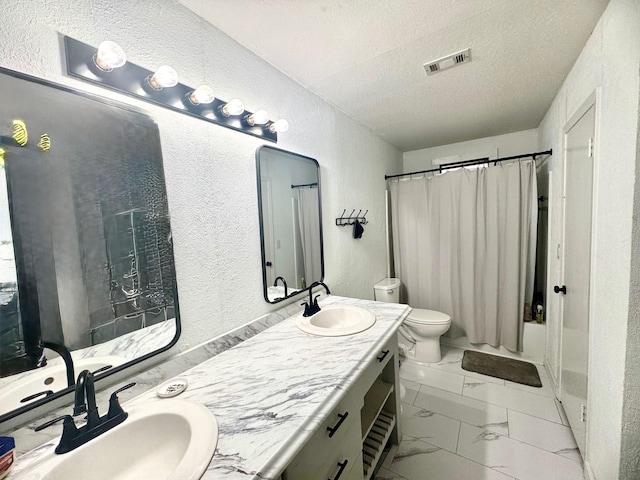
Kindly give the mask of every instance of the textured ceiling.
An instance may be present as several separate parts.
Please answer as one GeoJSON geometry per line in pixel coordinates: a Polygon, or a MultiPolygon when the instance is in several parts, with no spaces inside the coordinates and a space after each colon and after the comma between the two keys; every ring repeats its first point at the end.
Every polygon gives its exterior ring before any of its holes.
{"type": "Polygon", "coordinates": [[[407,151],[537,127],[605,8],[609,0],[335,0],[180,0],[184,5],[304,86],[403,151],[407,151]],[[425,75],[423,63],[471,47],[472,62],[430,76],[425,75]]]}

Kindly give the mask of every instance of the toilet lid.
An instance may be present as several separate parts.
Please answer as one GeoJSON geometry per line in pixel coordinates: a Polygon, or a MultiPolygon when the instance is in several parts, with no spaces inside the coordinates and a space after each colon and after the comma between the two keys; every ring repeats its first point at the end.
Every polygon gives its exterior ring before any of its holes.
{"type": "Polygon", "coordinates": [[[432,310],[424,309],[420,309],[414,308],[409,314],[407,318],[411,322],[415,323],[428,324],[442,324],[451,322],[451,317],[444,313],[432,310]]]}

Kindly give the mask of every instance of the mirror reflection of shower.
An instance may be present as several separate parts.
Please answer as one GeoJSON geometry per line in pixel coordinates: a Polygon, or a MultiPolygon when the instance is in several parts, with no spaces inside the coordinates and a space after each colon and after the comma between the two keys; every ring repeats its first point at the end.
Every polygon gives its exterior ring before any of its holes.
{"type": "MultiPolygon", "coordinates": [[[[165,222],[154,221],[146,209],[135,208],[114,214],[105,226],[105,235],[108,265],[112,314],[114,324],[120,319],[126,320],[126,330],[145,328],[173,317],[173,299],[172,282],[167,283],[163,277],[163,260],[167,263],[167,252],[163,251],[170,241],[170,233],[167,218],[165,222]]],[[[120,330],[118,334],[129,333],[120,330]]]]}
{"type": "Polygon", "coordinates": [[[323,276],[320,194],[319,189],[319,168],[315,160],[271,147],[263,146],[258,151],[259,194],[263,261],[263,271],[265,299],[272,303],[305,289],[314,282],[321,281],[323,276]]]}
{"type": "Polygon", "coordinates": [[[295,288],[304,289],[313,281],[308,283],[307,279],[321,278],[319,216],[318,183],[301,185],[292,185],[292,203],[294,242],[294,252],[295,288]]]}

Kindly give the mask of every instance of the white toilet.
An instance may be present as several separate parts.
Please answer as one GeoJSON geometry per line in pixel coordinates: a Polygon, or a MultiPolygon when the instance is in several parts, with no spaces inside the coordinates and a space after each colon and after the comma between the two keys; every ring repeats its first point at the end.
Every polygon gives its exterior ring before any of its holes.
{"type": "MultiPolygon", "coordinates": [[[[416,344],[405,351],[405,355],[419,362],[430,363],[436,363],[441,360],[440,337],[450,328],[451,322],[450,315],[432,310],[414,308],[404,321],[399,330],[402,336],[409,342],[416,344]]],[[[374,289],[375,300],[384,302],[399,303],[400,280],[396,278],[387,278],[375,284],[374,289]]]]}

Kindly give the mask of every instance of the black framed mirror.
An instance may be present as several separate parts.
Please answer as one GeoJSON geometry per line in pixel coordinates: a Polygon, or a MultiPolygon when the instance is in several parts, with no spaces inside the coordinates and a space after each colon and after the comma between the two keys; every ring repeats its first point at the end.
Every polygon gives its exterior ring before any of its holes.
{"type": "Polygon", "coordinates": [[[324,267],[321,204],[320,170],[318,162],[312,158],[265,145],[258,148],[256,154],[257,182],[262,260],[263,290],[265,300],[270,303],[276,303],[305,291],[314,282],[324,281],[324,267]]]}
{"type": "Polygon", "coordinates": [[[0,67],[0,323],[0,423],[69,393],[79,372],[88,368],[98,381],[173,347],[180,335],[180,326],[175,267],[159,131],[154,119],[134,108],[0,67]],[[67,358],[71,358],[74,371],[71,375],[67,358]]]}

